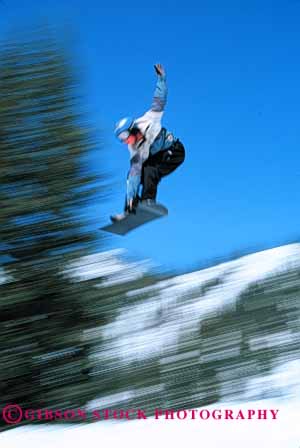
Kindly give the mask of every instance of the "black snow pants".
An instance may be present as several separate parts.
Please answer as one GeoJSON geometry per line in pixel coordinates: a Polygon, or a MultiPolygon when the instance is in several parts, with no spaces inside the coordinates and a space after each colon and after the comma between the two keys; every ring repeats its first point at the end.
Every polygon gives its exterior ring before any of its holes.
{"type": "Polygon", "coordinates": [[[158,185],[161,179],[173,172],[176,168],[182,164],[185,158],[185,150],[183,145],[178,139],[167,149],[159,152],[153,155],[149,155],[149,158],[144,163],[142,169],[142,175],[141,182],[143,186],[142,195],[142,200],[150,199],[155,200],[156,198],[158,185]]]}

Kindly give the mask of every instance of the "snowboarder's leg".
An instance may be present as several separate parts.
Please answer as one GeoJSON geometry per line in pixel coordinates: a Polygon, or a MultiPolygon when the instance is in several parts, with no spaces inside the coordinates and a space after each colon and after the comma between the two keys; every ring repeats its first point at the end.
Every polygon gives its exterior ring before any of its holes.
{"type": "Polygon", "coordinates": [[[155,201],[157,193],[157,187],[162,177],[166,176],[173,172],[178,166],[182,164],[185,158],[185,151],[183,145],[178,139],[168,150],[158,153],[151,157],[144,163],[143,168],[142,183],[143,185],[142,200],[153,200],[155,201]]]}
{"type": "Polygon", "coordinates": [[[146,164],[143,168],[143,172],[142,181],[143,185],[142,200],[153,200],[155,201],[157,193],[157,187],[160,180],[158,168],[157,166],[150,165],[146,164]]]}
{"type": "Polygon", "coordinates": [[[185,151],[184,147],[178,139],[169,149],[164,152],[164,156],[161,162],[158,167],[159,173],[160,178],[170,174],[180,166],[184,162],[185,156],[185,151]]]}

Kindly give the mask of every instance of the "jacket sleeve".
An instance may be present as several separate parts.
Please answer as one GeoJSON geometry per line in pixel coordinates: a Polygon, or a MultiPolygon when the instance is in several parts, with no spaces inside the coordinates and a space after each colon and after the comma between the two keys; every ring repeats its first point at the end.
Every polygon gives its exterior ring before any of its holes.
{"type": "Polygon", "coordinates": [[[157,112],[161,112],[164,110],[167,100],[167,96],[168,90],[166,81],[166,77],[165,75],[163,76],[159,75],[157,81],[155,90],[153,100],[151,107],[151,111],[157,112]]]}
{"type": "Polygon", "coordinates": [[[138,152],[131,158],[130,163],[130,168],[127,179],[127,201],[128,201],[135,198],[138,193],[140,182],[141,184],[141,176],[142,166],[143,162],[141,154],[138,152]]]}

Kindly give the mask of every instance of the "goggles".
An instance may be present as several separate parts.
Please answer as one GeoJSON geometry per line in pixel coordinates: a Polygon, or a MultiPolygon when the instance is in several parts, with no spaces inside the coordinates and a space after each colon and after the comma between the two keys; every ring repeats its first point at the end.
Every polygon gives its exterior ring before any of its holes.
{"type": "Polygon", "coordinates": [[[127,140],[130,135],[130,132],[127,130],[123,131],[118,135],[118,138],[122,141],[123,141],[127,140]]]}

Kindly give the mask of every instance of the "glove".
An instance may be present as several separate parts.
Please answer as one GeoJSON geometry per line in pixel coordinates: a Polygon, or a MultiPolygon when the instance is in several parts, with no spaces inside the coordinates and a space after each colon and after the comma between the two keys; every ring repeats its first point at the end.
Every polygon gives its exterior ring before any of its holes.
{"type": "Polygon", "coordinates": [[[133,206],[134,200],[137,197],[140,183],[140,178],[139,174],[134,176],[129,176],[127,180],[127,192],[126,196],[127,200],[127,206],[128,210],[132,210],[133,206]]]}
{"type": "Polygon", "coordinates": [[[156,72],[158,76],[160,76],[164,77],[165,75],[165,71],[162,65],[160,64],[155,64],[154,67],[156,72]]]}

